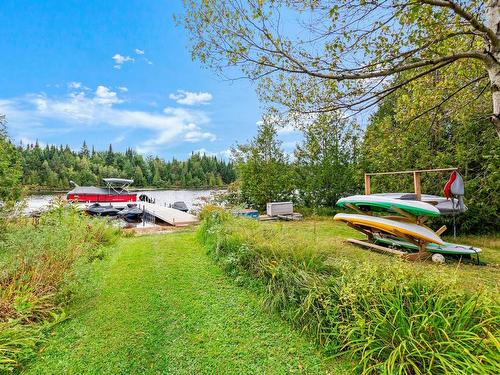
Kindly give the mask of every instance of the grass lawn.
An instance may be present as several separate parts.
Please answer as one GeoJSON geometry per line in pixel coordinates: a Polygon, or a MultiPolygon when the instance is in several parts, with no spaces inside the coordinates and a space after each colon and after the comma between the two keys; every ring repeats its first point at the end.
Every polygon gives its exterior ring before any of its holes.
{"type": "MultiPolygon", "coordinates": [[[[259,296],[255,291],[235,284],[205,253],[198,242],[194,230],[165,234],[120,239],[105,261],[95,263],[88,279],[84,281],[69,311],[70,319],[58,325],[36,359],[31,362],[25,372],[29,374],[200,374],[204,373],[231,374],[259,373],[274,374],[296,373],[319,374],[351,374],[353,365],[344,359],[330,359],[310,341],[278,316],[264,311],[259,296]]],[[[312,245],[308,248],[331,252],[332,256],[384,264],[393,262],[394,258],[362,249],[345,243],[345,237],[363,238],[359,233],[330,218],[320,218],[301,222],[249,223],[241,229],[255,234],[256,224],[258,236],[254,240],[282,244],[285,252],[287,241],[312,245]],[[266,227],[274,230],[267,234],[266,227]]],[[[414,263],[413,267],[428,267],[429,272],[441,272],[458,275],[463,281],[464,286],[474,290],[482,286],[490,291],[499,291],[498,264],[500,260],[500,241],[498,236],[468,236],[459,238],[454,242],[471,244],[483,248],[482,258],[489,266],[466,265],[455,263],[440,265],[429,263],[414,263]]]]}
{"type": "Polygon", "coordinates": [[[330,361],[322,355],[314,345],[277,316],[263,311],[258,296],[252,291],[235,285],[207,256],[196,240],[194,231],[121,239],[110,257],[96,266],[93,279],[86,282],[86,286],[69,311],[71,318],[57,326],[39,355],[25,372],[29,374],[195,374],[207,373],[228,374],[276,374],[295,373],[320,374],[331,373],[335,374],[350,373],[351,364],[341,360],[330,361]]]}
{"type": "MultiPolygon", "coordinates": [[[[313,250],[326,251],[337,257],[343,257],[351,260],[368,261],[376,263],[389,263],[394,262],[394,257],[382,254],[355,246],[345,242],[346,238],[364,239],[364,235],[342,223],[335,221],[330,217],[321,217],[317,219],[310,219],[300,222],[270,222],[261,224],[261,229],[265,231],[266,226],[271,226],[280,229],[277,236],[271,239],[276,243],[286,243],[290,241],[297,243],[313,244],[309,248],[313,250]]],[[[457,276],[463,280],[463,287],[475,292],[481,286],[495,294],[500,293],[500,235],[460,235],[455,239],[451,236],[444,235],[444,240],[449,242],[474,246],[481,248],[480,259],[488,264],[484,266],[479,266],[472,264],[459,264],[456,260],[445,264],[437,264],[430,262],[416,262],[411,264],[416,268],[425,267],[430,272],[439,272],[457,276]]],[[[247,230],[256,241],[261,241],[261,237],[255,237],[255,227],[248,226],[247,230]]],[[[273,235],[277,234],[273,230],[273,235]]]]}

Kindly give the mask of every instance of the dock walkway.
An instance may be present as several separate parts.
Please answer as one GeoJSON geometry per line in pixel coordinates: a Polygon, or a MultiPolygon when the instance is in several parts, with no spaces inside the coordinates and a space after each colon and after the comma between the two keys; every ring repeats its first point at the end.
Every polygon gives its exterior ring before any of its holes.
{"type": "Polygon", "coordinates": [[[197,223],[199,219],[194,215],[177,210],[172,208],[166,207],[157,204],[147,203],[149,202],[137,201],[137,206],[145,212],[153,216],[158,219],[160,219],[171,225],[176,226],[185,226],[197,223]]]}

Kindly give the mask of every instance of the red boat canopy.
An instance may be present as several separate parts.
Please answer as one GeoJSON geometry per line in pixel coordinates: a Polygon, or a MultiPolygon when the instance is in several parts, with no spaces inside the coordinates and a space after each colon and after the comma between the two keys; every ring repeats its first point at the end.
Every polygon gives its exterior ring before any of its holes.
{"type": "Polygon", "coordinates": [[[81,187],[79,186],[74,188],[74,189],[67,193],[67,199],[72,201],[85,202],[137,202],[137,195],[134,193],[130,193],[127,191],[122,189],[120,190],[100,188],[91,186],[87,187],[81,187]]]}

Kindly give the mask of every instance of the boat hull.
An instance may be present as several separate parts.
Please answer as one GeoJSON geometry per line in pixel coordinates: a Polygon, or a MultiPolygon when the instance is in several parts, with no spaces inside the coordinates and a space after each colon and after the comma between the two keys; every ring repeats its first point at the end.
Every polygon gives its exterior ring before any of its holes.
{"type": "Polygon", "coordinates": [[[66,199],[70,201],[83,202],[104,202],[106,203],[111,202],[136,202],[137,198],[136,194],[68,194],[66,199]]]}

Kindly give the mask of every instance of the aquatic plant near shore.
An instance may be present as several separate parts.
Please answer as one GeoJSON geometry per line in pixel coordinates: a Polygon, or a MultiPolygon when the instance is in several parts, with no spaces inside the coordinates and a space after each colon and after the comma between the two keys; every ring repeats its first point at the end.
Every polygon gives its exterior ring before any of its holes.
{"type": "Polygon", "coordinates": [[[500,311],[497,301],[485,292],[470,292],[463,289],[451,272],[395,260],[391,262],[372,262],[336,256],[334,251],[315,247],[316,245],[297,235],[285,236],[281,225],[262,224],[245,219],[236,219],[224,212],[213,209],[204,215],[205,219],[200,228],[200,238],[207,247],[209,254],[231,275],[263,285],[265,306],[278,313],[297,327],[313,336],[331,355],[351,355],[358,365],[358,370],[364,374],[493,373],[498,367],[500,311]]]}

